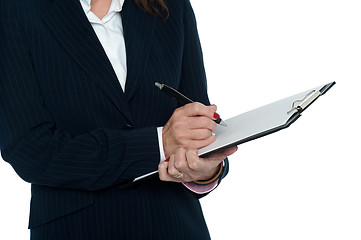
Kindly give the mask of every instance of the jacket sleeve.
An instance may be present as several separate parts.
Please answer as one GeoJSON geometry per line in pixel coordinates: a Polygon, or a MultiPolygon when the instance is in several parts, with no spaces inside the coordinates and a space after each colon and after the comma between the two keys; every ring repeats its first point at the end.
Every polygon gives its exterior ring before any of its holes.
{"type": "MultiPolygon", "coordinates": [[[[200,42],[197,27],[195,16],[191,5],[189,0],[185,0],[184,15],[184,49],[182,67],[182,73],[181,78],[180,91],[195,101],[201,102],[206,105],[210,104],[208,97],[207,90],[207,84],[206,75],[204,67],[203,56],[200,42]]],[[[229,168],[229,163],[227,158],[225,161],[224,170],[219,180],[218,185],[224,177],[228,174],[229,168]]]]}
{"type": "Polygon", "coordinates": [[[31,183],[42,185],[75,189],[95,190],[126,182],[146,173],[156,170],[159,162],[159,151],[156,127],[133,130],[117,129],[108,129],[102,128],[73,137],[69,132],[58,130],[56,124],[44,106],[37,79],[36,72],[33,67],[31,54],[27,46],[27,39],[21,20],[22,19],[17,6],[8,6],[10,1],[5,4],[0,2],[0,148],[3,159],[11,164],[20,177],[31,183]]]}

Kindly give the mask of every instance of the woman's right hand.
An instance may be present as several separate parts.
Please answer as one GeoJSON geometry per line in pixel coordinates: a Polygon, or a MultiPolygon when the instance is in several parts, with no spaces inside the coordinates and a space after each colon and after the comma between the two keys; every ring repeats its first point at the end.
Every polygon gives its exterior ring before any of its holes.
{"type": "Polygon", "coordinates": [[[216,128],[216,123],[213,121],[219,118],[219,116],[216,112],[217,108],[215,105],[206,106],[200,103],[196,102],[195,103],[191,103],[176,109],[171,117],[163,128],[162,132],[164,153],[166,157],[168,157],[175,153],[179,148],[192,149],[197,149],[208,145],[214,142],[217,138],[212,133],[216,128]]]}

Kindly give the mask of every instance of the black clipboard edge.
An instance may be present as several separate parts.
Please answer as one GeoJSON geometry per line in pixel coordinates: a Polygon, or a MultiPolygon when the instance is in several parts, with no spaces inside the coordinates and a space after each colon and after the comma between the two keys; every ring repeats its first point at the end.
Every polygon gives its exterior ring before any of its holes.
{"type": "Polygon", "coordinates": [[[330,82],[332,83],[326,84],[321,90],[320,88],[320,92],[321,94],[319,95],[324,95],[328,90],[336,84],[335,80],[334,82],[330,82]]]}

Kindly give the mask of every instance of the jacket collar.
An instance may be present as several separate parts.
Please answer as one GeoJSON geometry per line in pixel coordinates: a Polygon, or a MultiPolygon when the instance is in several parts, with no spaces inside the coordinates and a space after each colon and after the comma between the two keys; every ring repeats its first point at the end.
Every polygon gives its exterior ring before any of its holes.
{"type": "Polygon", "coordinates": [[[138,9],[133,0],[126,0],[121,11],[127,55],[127,71],[126,92],[124,94],[110,62],[83,10],[79,0],[54,0],[52,6],[43,17],[43,20],[55,37],[68,53],[79,65],[84,71],[88,73],[90,79],[94,81],[108,95],[111,100],[128,120],[132,125],[132,118],[128,106],[128,102],[134,94],[138,86],[148,61],[150,46],[150,41],[156,19],[138,9]]]}

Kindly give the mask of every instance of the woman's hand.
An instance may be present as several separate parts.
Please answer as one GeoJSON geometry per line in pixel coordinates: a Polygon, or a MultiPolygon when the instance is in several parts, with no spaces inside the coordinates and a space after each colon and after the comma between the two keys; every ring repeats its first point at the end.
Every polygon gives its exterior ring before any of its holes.
{"type": "Polygon", "coordinates": [[[188,150],[183,148],[179,148],[176,153],[171,155],[169,159],[169,162],[165,161],[158,165],[159,176],[162,181],[183,182],[188,182],[202,180],[207,180],[212,178],[217,172],[219,168],[219,164],[222,164],[223,160],[228,156],[229,156],[238,150],[236,146],[214,154],[206,158],[198,158],[198,150],[188,150]]]}
{"type": "Polygon", "coordinates": [[[206,106],[200,103],[195,102],[176,109],[171,117],[165,125],[162,132],[164,153],[166,157],[168,157],[175,153],[177,149],[181,148],[190,149],[197,149],[208,145],[214,142],[216,138],[212,133],[216,128],[216,123],[213,121],[219,118],[219,116],[216,112],[217,108],[215,105],[206,106]]]}

